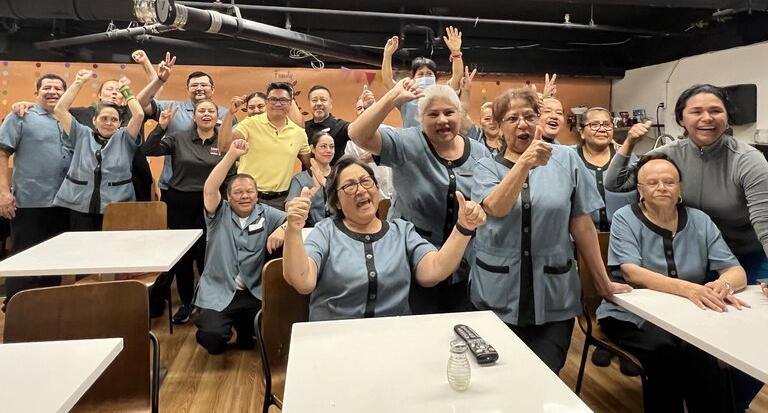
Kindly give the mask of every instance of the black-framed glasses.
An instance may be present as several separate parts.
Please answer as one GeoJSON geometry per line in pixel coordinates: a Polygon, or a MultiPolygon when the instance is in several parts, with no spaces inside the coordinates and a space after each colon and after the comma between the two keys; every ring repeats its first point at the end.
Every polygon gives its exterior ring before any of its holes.
{"type": "Polygon", "coordinates": [[[276,105],[278,104],[283,105],[289,104],[292,100],[288,98],[278,98],[270,97],[266,99],[269,104],[276,105]]]}
{"type": "Polygon", "coordinates": [[[349,195],[353,195],[356,193],[358,185],[364,189],[370,189],[374,187],[375,183],[372,177],[368,176],[363,178],[356,182],[350,182],[344,185],[337,189],[338,192],[340,190],[349,195]]]}
{"type": "Polygon", "coordinates": [[[540,116],[533,112],[531,112],[521,116],[515,115],[511,115],[503,120],[503,122],[514,125],[518,124],[521,119],[525,121],[526,123],[531,124],[535,124],[540,116]]]}
{"type": "Polygon", "coordinates": [[[591,122],[586,125],[587,126],[592,130],[595,131],[599,130],[601,127],[607,131],[613,129],[614,125],[610,122],[600,122],[594,121],[596,122],[591,122]]]}

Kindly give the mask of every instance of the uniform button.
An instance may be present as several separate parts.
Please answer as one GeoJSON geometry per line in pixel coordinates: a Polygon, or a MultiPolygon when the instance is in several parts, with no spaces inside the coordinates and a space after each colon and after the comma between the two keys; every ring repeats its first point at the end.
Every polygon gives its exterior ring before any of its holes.
{"type": "Polygon", "coordinates": [[[529,251],[525,251],[524,254],[526,257],[530,255],[529,251]]]}
{"type": "Polygon", "coordinates": [[[667,249],[666,253],[668,256],[672,255],[672,251],[668,250],[667,249]]]}
{"type": "Polygon", "coordinates": [[[373,300],[376,298],[376,294],[370,294],[369,297],[372,301],[373,300]]]}
{"type": "Polygon", "coordinates": [[[452,161],[448,161],[447,163],[449,166],[453,165],[453,162],[452,161]]]}
{"type": "Polygon", "coordinates": [[[450,193],[448,197],[451,199],[453,199],[455,195],[453,194],[455,193],[450,193]]]}
{"type": "Polygon", "coordinates": [[[530,204],[526,203],[522,206],[526,209],[526,210],[530,208],[530,204]]]}
{"type": "Polygon", "coordinates": [[[523,183],[522,189],[523,187],[523,189],[527,189],[528,187],[528,183],[523,183]]]}
{"type": "Polygon", "coordinates": [[[369,271],[369,276],[372,278],[376,276],[376,272],[375,271],[371,271],[370,273],[369,271]]]}
{"type": "Polygon", "coordinates": [[[674,270],[673,269],[670,273],[671,275],[676,276],[677,274],[678,273],[674,270]]]}
{"type": "Polygon", "coordinates": [[[452,179],[455,179],[455,175],[452,174],[448,176],[452,179]]]}
{"type": "Polygon", "coordinates": [[[372,254],[366,254],[366,259],[370,260],[373,257],[372,254]]]}
{"type": "Polygon", "coordinates": [[[370,235],[365,235],[365,240],[368,241],[370,240],[370,235]]]}
{"type": "Polygon", "coordinates": [[[596,183],[600,184],[603,184],[603,181],[599,181],[596,183]]]}
{"type": "Polygon", "coordinates": [[[452,207],[451,209],[450,207],[448,210],[449,213],[452,213],[453,211],[452,207]]]}
{"type": "Polygon", "coordinates": [[[525,233],[528,233],[529,231],[529,227],[524,227],[524,229],[523,229],[525,233]]]}
{"type": "Polygon", "coordinates": [[[602,171],[602,168],[598,167],[597,170],[598,171],[602,171]]]}

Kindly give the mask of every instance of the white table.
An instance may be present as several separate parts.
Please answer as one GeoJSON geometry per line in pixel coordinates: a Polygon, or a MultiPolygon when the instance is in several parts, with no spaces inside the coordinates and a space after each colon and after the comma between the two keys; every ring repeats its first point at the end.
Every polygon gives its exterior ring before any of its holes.
{"type": "Polygon", "coordinates": [[[2,411],[6,413],[49,412],[68,412],[123,349],[123,338],[118,338],[101,339],[0,344],[0,365],[2,369],[0,376],[0,400],[2,404],[2,411]]]}
{"type": "Polygon", "coordinates": [[[391,412],[406,413],[446,412],[450,413],[539,412],[587,412],[591,411],[507,326],[490,311],[479,312],[302,323],[293,325],[283,406],[283,413],[361,413],[391,412]],[[494,364],[481,367],[468,355],[472,369],[470,387],[464,392],[453,391],[447,382],[446,371],[450,341],[456,338],[452,327],[459,323],[467,324],[496,348],[501,358],[494,364]]]}
{"type": "Polygon", "coordinates": [[[613,299],[617,304],[731,365],[764,382],[768,382],[768,355],[765,350],[768,340],[768,298],[763,295],[758,286],[748,286],[746,290],[735,295],[752,306],[741,311],[729,306],[728,312],[720,313],[710,310],[701,310],[686,298],[647,289],[635,289],[631,293],[614,295],[613,299]]]}
{"type": "Polygon", "coordinates": [[[25,276],[130,273],[161,272],[170,270],[174,265],[202,234],[200,229],[185,230],[102,231],[86,232],[66,232],[8,258],[0,262],[0,277],[25,276]]]}

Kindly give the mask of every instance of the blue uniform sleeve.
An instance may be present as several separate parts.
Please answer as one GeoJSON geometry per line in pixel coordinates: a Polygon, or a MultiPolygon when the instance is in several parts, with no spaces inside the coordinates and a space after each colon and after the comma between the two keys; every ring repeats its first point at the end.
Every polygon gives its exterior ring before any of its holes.
{"type": "Polygon", "coordinates": [[[334,226],[332,220],[328,220],[319,225],[315,226],[305,240],[304,245],[307,256],[314,261],[318,270],[317,277],[318,283],[321,278],[324,270],[324,264],[330,254],[330,240],[334,226]]]}
{"type": "Polygon", "coordinates": [[[203,207],[203,212],[204,218],[206,225],[206,227],[210,229],[211,227],[217,225],[222,219],[223,214],[224,216],[224,211],[228,209],[226,200],[222,199],[221,202],[216,210],[213,215],[208,215],[207,211],[203,207]]]}
{"type": "Polygon", "coordinates": [[[599,192],[594,183],[594,179],[589,179],[590,172],[578,157],[575,152],[569,149],[563,149],[568,151],[571,159],[571,170],[574,188],[571,198],[571,210],[570,214],[571,218],[591,213],[605,206],[599,192]]]}
{"type": "Polygon", "coordinates": [[[418,129],[403,129],[383,126],[378,129],[382,139],[381,152],[379,156],[380,159],[379,164],[383,166],[394,167],[403,165],[408,161],[406,140],[410,135],[411,131],[418,133],[418,129]]]}
{"type": "Polygon", "coordinates": [[[302,181],[299,176],[305,173],[302,171],[293,176],[290,182],[288,193],[286,197],[286,202],[301,195],[302,188],[307,185],[302,185],[302,181]]]}
{"type": "MultiPolygon", "coordinates": [[[[67,133],[68,138],[71,145],[74,146],[79,140],[84,139],[88,139],[93,135],[94,131],[88,127],[81,124],[73,117],[71,123],[71,129],[67,133]]],[[[121,130],[117,129],[119,130],[114,133],[117,133],[121,130]]]]}
{"type": "Polygon", "coordinates": [[[471,199],[480,204],[500,183],[503,178],[504,177],[499,175],[499,169],[492,158],[487,157],[480,160],[477,164],[474,171],[474,183],[472,190],[471,199]]]}
{"type": "Polygon", "coordinates": [[[611,227],[610,236],[610,242],[608,252],[608,258],[607,262],[608,266],[618,266],[622,264],[635,264],[642,267],[643,261],[639,237],[639,231],[635,232],[630,221],[636,221],[630,206],[624,206],[615,213],[611,227]]]}
{"type": "Polygon", "coordinates": [[[466,134],[466,137],[472,140],[474,140],[482,143],[482,140],[481,140],[483,132],[481,128],[477,127],[476,125],[472,125],[466,134]]]}
{"type": "Polygon", "coordinates": [[[22,127],[23,119],[16,115],[16,114],[12,112],[8,114],[0,127],[0,148],[11,154],[14,152],[17,147],[22,134],[22,127]]]}
{"type": "Polygon", "coordinates": [[[285,212],[269,206],[265,204],[263,206],[265,207],[264,214],[266,221],[266,225],[267,233],[270,234],[286,221],[287,215],[285,212]]]}
{"type": "Polygon", "coordinates": [[[412,223],[405,221],[401,221],[405,223],[404,232],[404,237],[406,246],[406,250],[409,261],[411,272],[415,274],[418,265],[425,255],[433,251],[437,251],[437,248],[423,238],[416,232],[415,227],[412,223]]]}

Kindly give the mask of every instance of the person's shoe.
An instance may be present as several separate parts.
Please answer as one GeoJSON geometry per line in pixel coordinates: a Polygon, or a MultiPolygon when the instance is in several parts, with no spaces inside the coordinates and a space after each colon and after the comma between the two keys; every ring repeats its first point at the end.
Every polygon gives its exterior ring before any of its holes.
{"type": "Polygon", "coordinates": [[[639,376],[641,372],[640,368],[633,363],[620,358],[620,371],[626,376],[632,377],[639,376]]]}
{"type": "Polygon", "coordinates": [[[178,310],[173,316],[172,320],[174,324],[183,324],[187,322],[192,314],[192,307],[190,303],[184,303],[182,302],[178,310]]]}
{"type": "Polygon", "coordinates": [[[594,365],[601,367],[608,367],[611,363],[612,354],[608,351],[602,348],[596,347],[592,355],[591,360],[594,365]]]}

